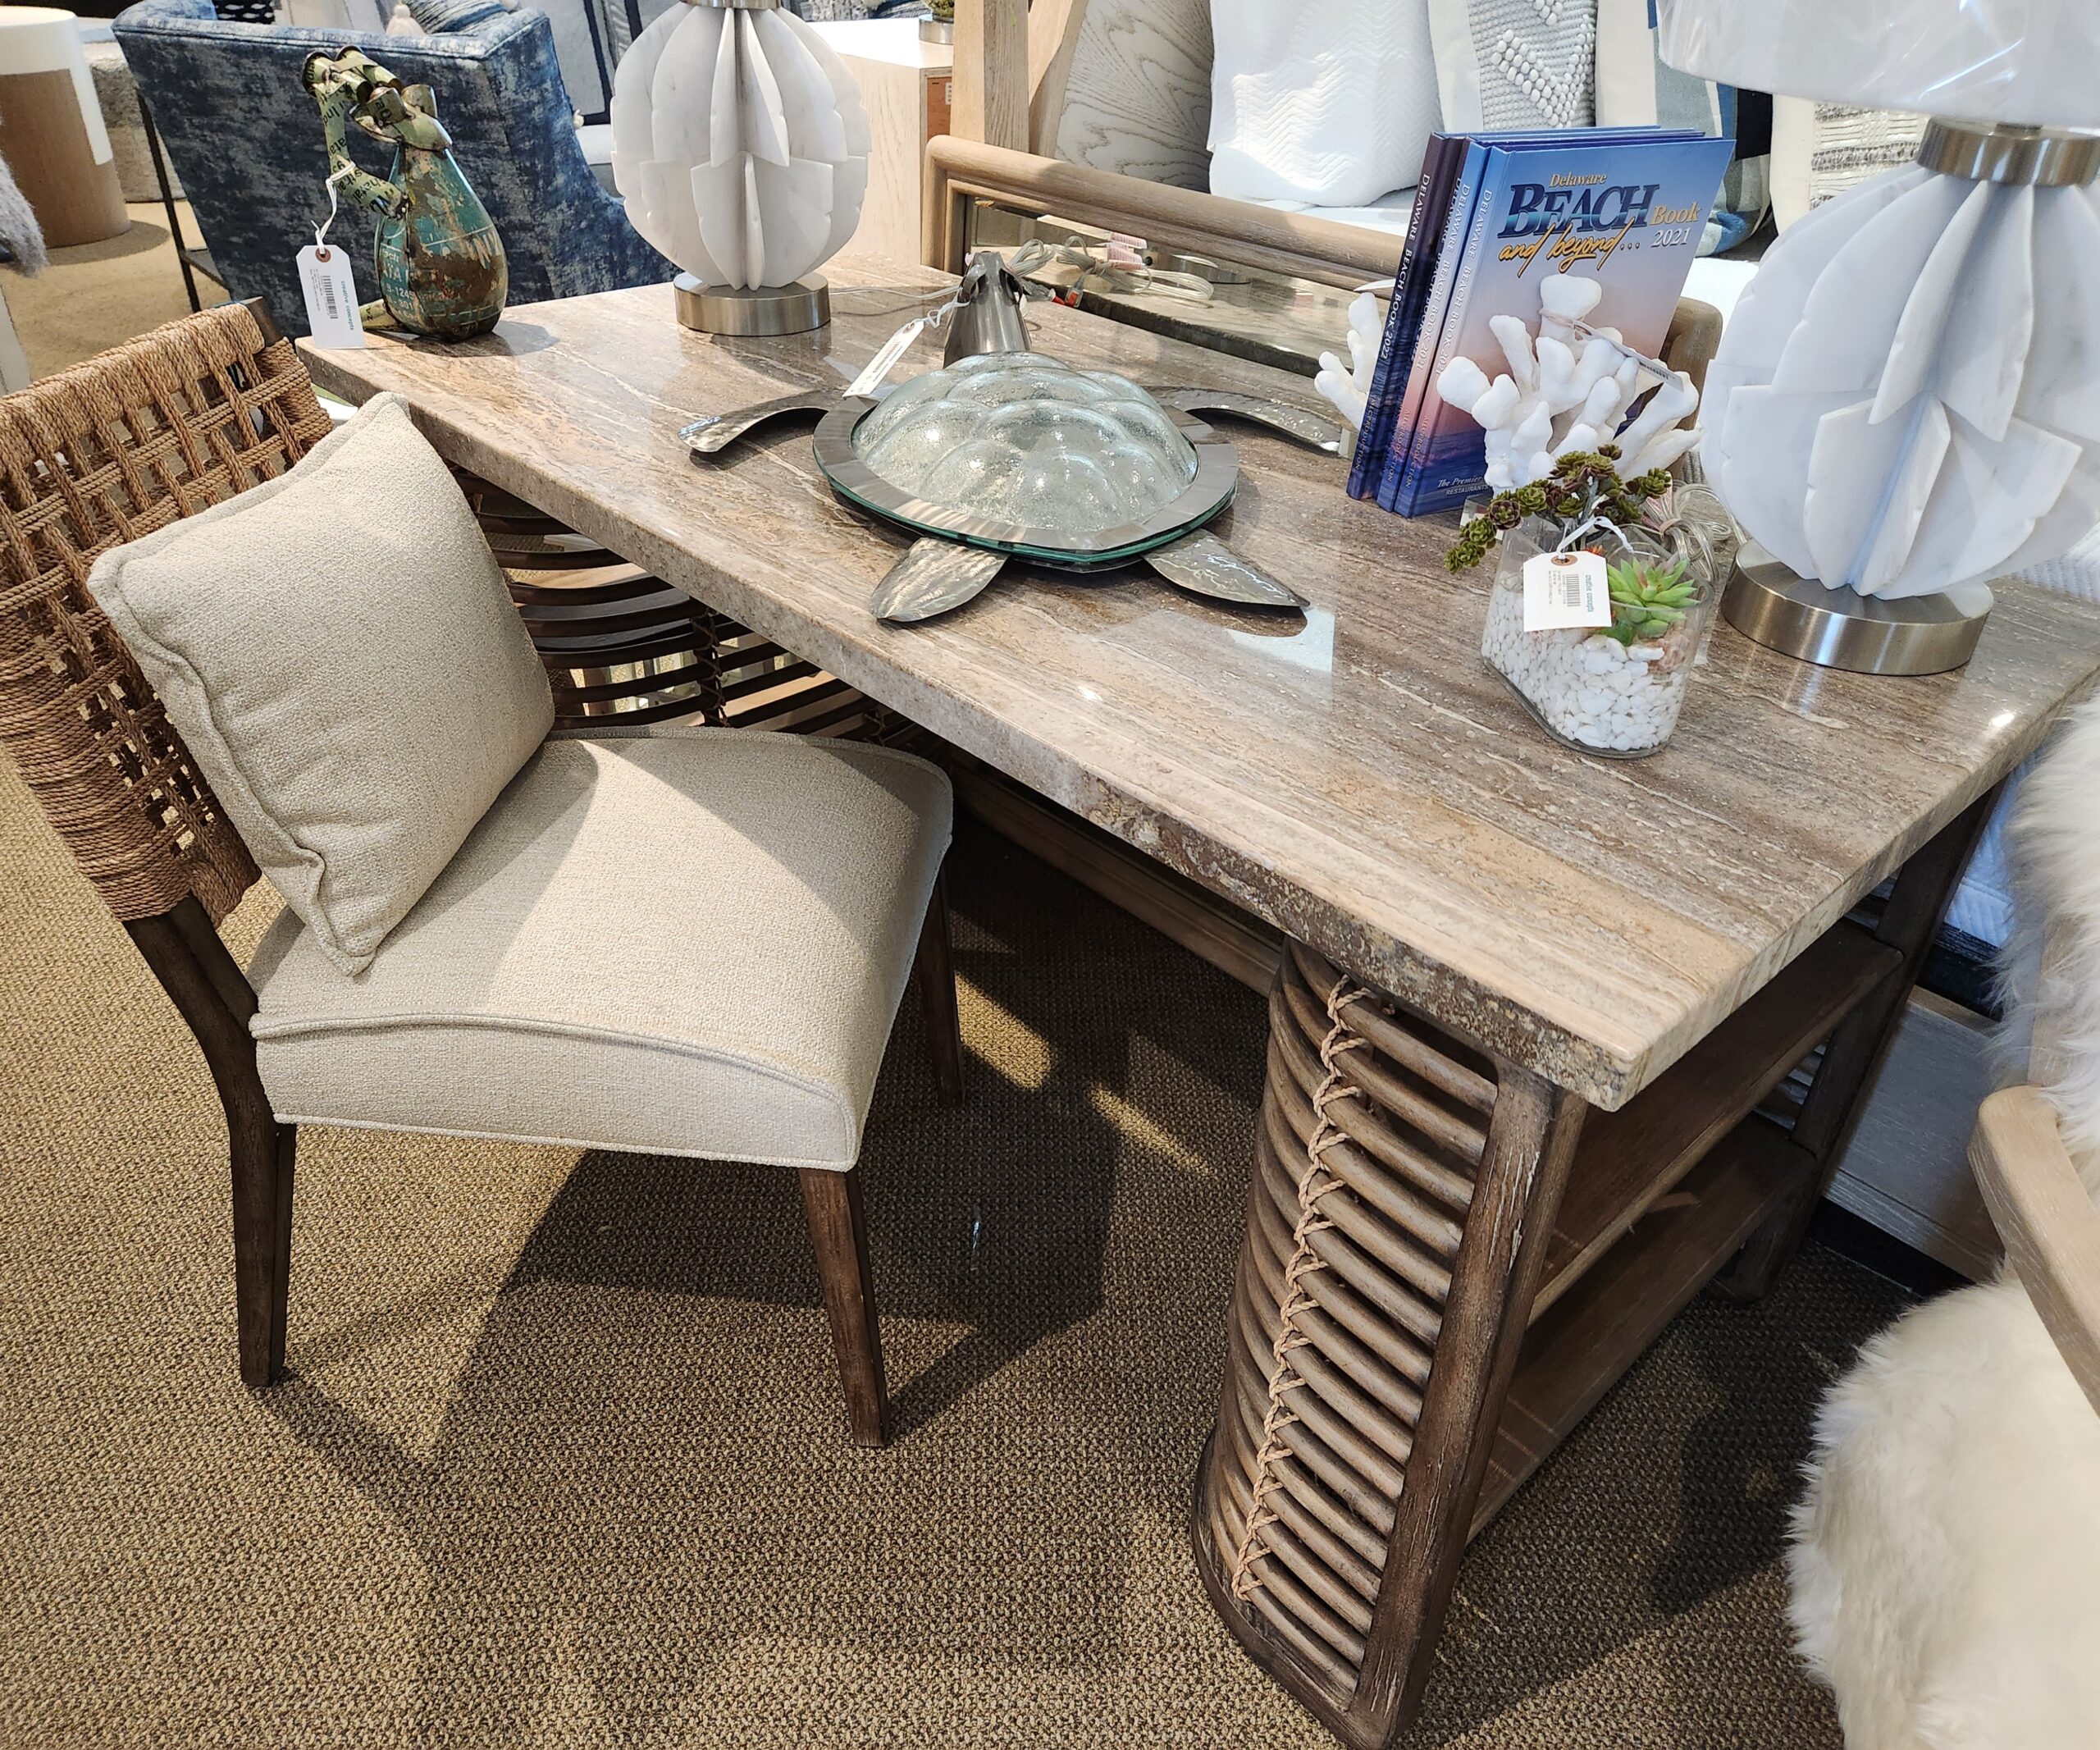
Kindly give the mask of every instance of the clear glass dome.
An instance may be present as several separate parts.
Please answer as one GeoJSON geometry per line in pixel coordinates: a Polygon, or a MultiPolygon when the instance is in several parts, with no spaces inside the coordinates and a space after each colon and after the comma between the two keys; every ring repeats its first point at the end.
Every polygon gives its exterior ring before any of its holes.
{"type": "Polygon", "coordinates": [[[1198,463],[1194,447],[1155,400],[1135,382],[1111,372],[1084,371],[1044,355],[1017,352],[975,356],[914,379],[895,391],[859,423],[851,440],[860,459],[889,485],[947,509],[1028,528],[1084,535],[1140,520],[1173,503],[1194,480],[1198,463]]]}

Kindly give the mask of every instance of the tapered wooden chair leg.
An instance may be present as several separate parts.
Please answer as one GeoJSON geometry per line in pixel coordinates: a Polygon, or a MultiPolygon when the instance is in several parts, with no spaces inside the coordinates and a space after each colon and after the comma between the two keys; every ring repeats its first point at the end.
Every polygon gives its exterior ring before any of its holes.
{"type": "Polygon", "coordinates": [[[255,994],[194,894],[163,914],[127,921],[125,927],[189,1027],[203,1053],[224,1111],[231,1159],[239,1364],[243,1381],[253,1389],[268,1387],[281,1374],[285,1341],[296,1129],[277,1122],[259,1076],[249,1021],[256,1011],[255,994]]]}
{"type": "Polygon", "coordinates": [[[943,1103],[953,1108],[962,1101],[962,1054],[944,872],[938,878],[927,907],[916,954],[915,970],[937,1090],[943,1103]]]}
{"type": "Polygon", "coordinates": [[[858,1446],[881,1446],[888,1436],[887,1397],[858,1172],[813,1169],[799,1170],[807,1218],[838,1360],[851,1438],[858,1446]]]}
{"type": "Polygon", "coordinates": [[[235,1126],[231,1137],[239,1361],[241,1378],[251,1388],[263,1388],[276,1382],[283,1370],[287,1316],[296,1128],[262,1121],[235,1126]]]}

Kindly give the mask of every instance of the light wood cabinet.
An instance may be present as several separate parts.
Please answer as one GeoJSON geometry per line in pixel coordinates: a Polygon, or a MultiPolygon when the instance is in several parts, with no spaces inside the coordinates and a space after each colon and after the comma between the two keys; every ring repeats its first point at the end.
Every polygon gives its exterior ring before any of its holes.
{"type": "Polygon", "coordinates": [[[813,26],[842,58],[858,84],[873,133],[869,186],[860,223],[848,249],[915,264],[920,255],[921,180],[925,140],[950,130],[952,102],[952,45],[921,41],[915,18],[823,22],[813,26]]]}

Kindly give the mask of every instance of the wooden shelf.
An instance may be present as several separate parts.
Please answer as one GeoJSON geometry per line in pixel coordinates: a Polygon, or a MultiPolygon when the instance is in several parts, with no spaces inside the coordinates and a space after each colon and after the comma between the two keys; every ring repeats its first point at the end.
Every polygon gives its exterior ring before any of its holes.
{"type": "Polygon", "coordinates": [[[1548,1253],[1545,1282],[1532,1310],[1536,1322],[1569,1291],[1657,1201],[1672,1190],[1880,980],[1899,968],[1901,954],[1853,922],[1841,921],[1805,951],[1642,1094],[1617,1112],[1592,1112],[1586,1122],[1548,1253]]]}
{"type": "Polygon", "coordinates": [[[1816,1172],[1816,1161],[1776,1126],[1755,1115],[1744,1119],[1571,1289],[1531,1327],[1506,1404],[1471,1529],[1475,1536],[1773,1210],[1816,1172]]]}

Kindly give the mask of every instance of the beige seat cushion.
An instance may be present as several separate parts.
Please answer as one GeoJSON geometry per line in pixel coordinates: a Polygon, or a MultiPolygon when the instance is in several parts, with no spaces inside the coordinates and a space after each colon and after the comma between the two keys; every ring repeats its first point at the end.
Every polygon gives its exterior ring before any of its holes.
{"type": "Polygon", "coordinates": [[[548,680],[474,515],[443,461],[416,429],[399,395],[381,395],[322,441],[289,472],[101,555],[89,586],[163,702],[170,719],[258,863],[339,967],[358,971],[427,889],[553,723],[548,680]]]}
{"type": "Polygon", "coordinates": [[[249,970],[261,1003],[253,1025],[262,1081],[281,1119],[842,1168],[852,1165],[880,1061],[951,829],[947,779],[926,761],[886,749],[752,731],[675,729],[624,737],[551,738],[524,767],[363,973],[345,976],[289,912],[272,926],[249,970]]]}

